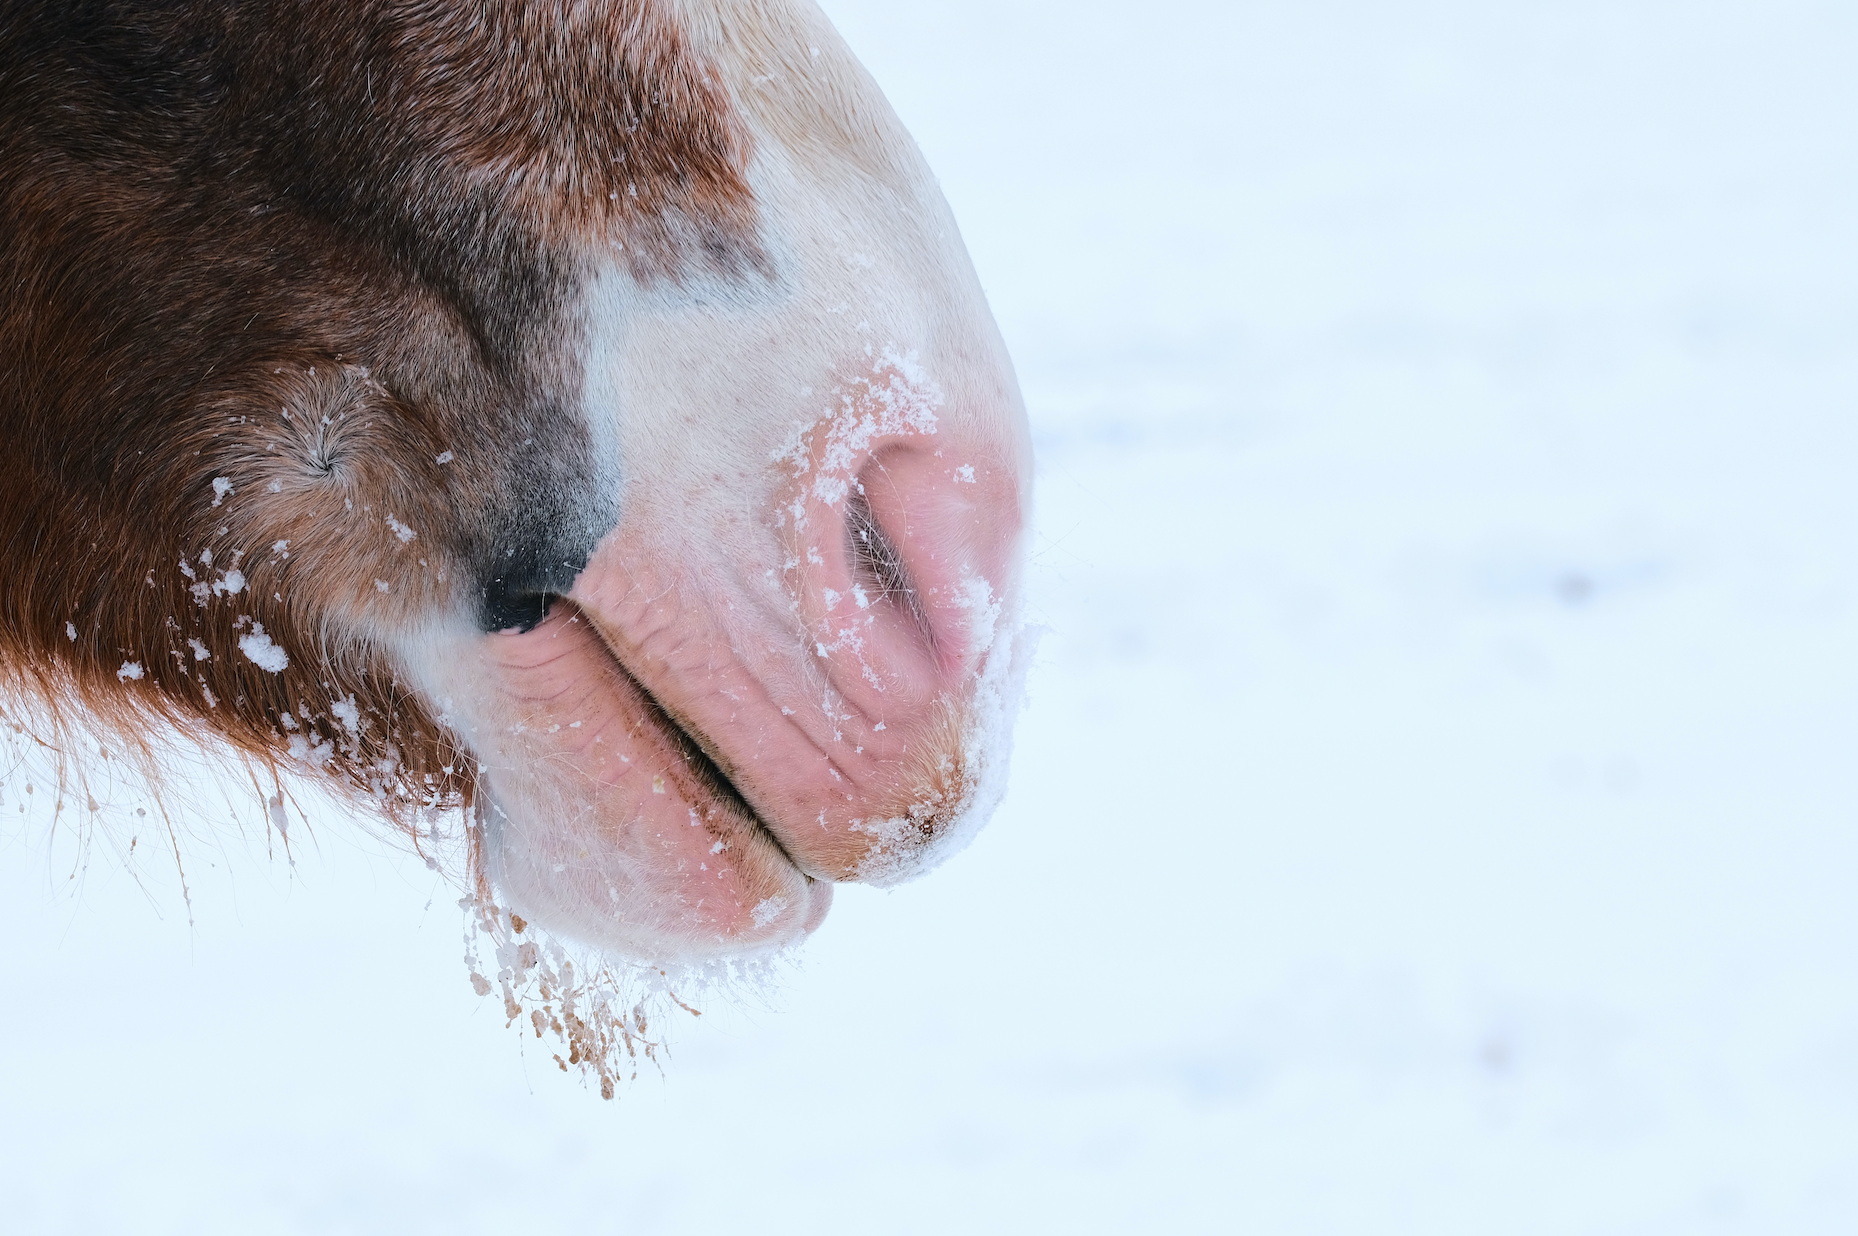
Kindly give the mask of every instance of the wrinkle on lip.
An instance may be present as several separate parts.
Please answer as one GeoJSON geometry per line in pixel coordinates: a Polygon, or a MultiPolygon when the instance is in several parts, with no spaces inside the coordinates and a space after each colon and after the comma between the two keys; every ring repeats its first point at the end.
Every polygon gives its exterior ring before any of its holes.
{"type": "MultiPolygon", "coordinates": [[[[711,740],[702,728],[687,722],[677,710],[668,706],[645,686],[638,676],[628,668],[607,622],[592,608],[582,608],[580,612],[587,620],[613,661],[677,730],[698,747],[709,762],[713,764],[744,803],[752,805],[729,772],[736,763],[711,740]]],[[[804,728],[783,717],[794,733],[799,734],[831,771],[850,785],[857,784],[849,769],[843,768],[818,739],[804,728]]],[[[747,675],[748,681],[771,711],[778,712],[778,705],[761,681],[753,675],[747,675]]]]}
{"type": "Polygon", "coordinates": [[[616,531],[599,547],[570,593],[611,661],[704,756],[799,872],[831,880],[859,879],[873,850],[896,850],[903,819],[930,839],[966,801],[963,740],[968,683],[939,683],[919,701],[849,694],[813,656],[803,616],[791,607],[766,624],[742,613],[742,603],[763,600],[774,589],[738,588],[730,581],[710,582],[679,546],[616,531]]]}
{"type": "Polygon", "coordinates": [[[517,637],[475,634],[434,661],[436,686],[454,696],[484,773],[483,793],[500,808],[485,839],[486,872],[513,908],[552,931],[638,957],[672,961],[713,957],[789,944],[824,914],[825,890],[813,893],[815,879],[736,791],[732,782],[613,652],[575,602],[564,598],[544,622],[517,637]]]}
{"type": "MultiPolygon", "coordinates": [[[[569,598],[561,598],[556,604],[574,607],[574,618],[583,618],[616,672],[622,676],[637,696],[643,711],[638,725],[651,724],[679,758],[669,762],[664,772],[683,801],[725,812],[748,831],[761,833],[788,864],[810,881],[819,878],[801,866],[729,774],[728,764],[713,751],[701,732],[686,724],[675,711],[669,708],[628,668],[598,615],[569,598]]],[[[534,663],[544,666],[552,658],[534,663]]]]}

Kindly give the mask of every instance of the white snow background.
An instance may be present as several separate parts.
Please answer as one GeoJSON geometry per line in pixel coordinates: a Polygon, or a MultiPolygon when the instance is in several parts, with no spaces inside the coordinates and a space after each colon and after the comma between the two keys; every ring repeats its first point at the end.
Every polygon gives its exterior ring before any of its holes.
{"type": "Polygon", "coordinates": [[[1045,638],[1005,806],[972,848],[925,881],[887,894],[850,887],[769,1008],[714,1007],[671,1028],[672,1058],[606,1104],[561,1073],[466,984],[455,894],[345,821],[322,819],[293,873],[249,830],[190,853],[195,927],[153,856],[139,860],[153,904],[100,848],[79,880],[15,827],[0,837],[0,1224],[17,1233],[793,1232],[1824,1233],[1858,1231],[1858,245],[1858,9],[1811,3],[1071,3],[832,0],[827,5],[939,170],[1022,373],[1041,459],[1031,595],[1045,638]]]}

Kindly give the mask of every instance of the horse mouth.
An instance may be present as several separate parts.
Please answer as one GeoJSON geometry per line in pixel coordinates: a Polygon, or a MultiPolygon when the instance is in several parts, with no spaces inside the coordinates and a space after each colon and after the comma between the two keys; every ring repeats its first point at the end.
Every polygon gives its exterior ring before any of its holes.
{"type": "Polygon", "coordinates": [[[683,719],[635,673],[615,646],[598,615],[567,598],[556,598],[550,608],[563,607],[569,620],[580,619],[592,630],[612,668],[635,693],[640,727],[650,727],[674,752],[678,762],[666,772],[678,794],[713,818],[720,816],[757,835],[810,883],[828,878],[815,873],[796,860],[773,827],[759,813],[728,771],[727,757],[701,729],[683,719]]]}
{"type": "Polygon", "coordinates": [[[433,667],[445,696],[465,695],[475,722],[464,736],[478,759],[487,807],[483,854],[490,883],[514,910],[556,933],[636,958],[679,963],[758,953],[796,941],[819,925],[831,900],[831,880],[807,868],[731,771],[727,746],[688,721],[647,679],[648,666],[632,665],[594,607],[576,598],[555,598],[544,621],[527,631],[478,637],[474,653],[433,667]]]}

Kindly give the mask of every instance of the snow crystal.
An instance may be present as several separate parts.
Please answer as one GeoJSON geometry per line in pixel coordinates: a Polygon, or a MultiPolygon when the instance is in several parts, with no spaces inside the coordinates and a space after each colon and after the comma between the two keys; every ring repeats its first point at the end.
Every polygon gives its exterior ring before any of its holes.
{"type": "Polygon", "coordinates": [[[187,642],[194,655],[196,661],[211,659],[211,653],[199,638],[189,638],[187,642]]]}
{"type": "Polygon", "coordinates": [[[813,497],[836,507],[849,493],[853,471],[863,463],[874,438],[911,434],[934,435],[937,431],[936,410],[946,402],[942,390],[921,371],[914,353],[901,353],[893,346],[885,349],[872,368],[881,382],[860,378],[856,393],[841,393],[841,408],[831,419],[812,489],[813,497]]]}
{"type": "Polygon", "coordinates": [[[299,733],[290,736],[287,746],[288,752],[293,758],[316,767],[326,766],[335,756],[335,749],[332,742],[326,741],[312,745],[304,735],[299,733]]]}
{"type": "Polygon", "coordinates": [[[330,706],[330,712],[348,731],[351,735],[359,733],[361,719],[358,707],[352,695],[344,700],[337,701],[330,706]]]}
{"type": "Polygon", "coordinates": [[[765,899],[756,905],[751,913],[752,921],[757,928],[763,928],[776,919],[786,908],[788,903],[785,898],[777,896],[765,899]]]}
{"type": "Polygon", "coordinates": [[[75,642],[77,638],[77,632],[73,623],[67,622],[65,625],[65,632],[70,641],[75,642]]]}
{"type": "Polygon", "coordinates": [[[261,624],[253,622],[251,631],[239,638],[238,645],[251,661],[268,671],[276,673],[288,668],[289,660],[286,651],[275,644],[265,632],[261,624]]]}
{"type": "Polygon", "coordinates": [[[233,492],[233,486],[229,478],[223,477],[215,477],[212,482],[212,487],[215,495],[211,505],[216,508],[221,504],[226,496],[233,492]]]}
{"type": "Polygon", "coordinates": [[[389,513],[385,519],[388,526],[399,540],[403,544],[411,542],[417,535],[414,529],[398,520],[393,514],[389,513]]]}
{"type": "Polygon", "coordinates": [[[139,663],[131,661],[125,661],[117,672],[118,680],[140,680],[144,675],[144,669],[139,663]]]}
{"type": "Polygon", "coordinates": [[[439,465],[443,465],[452,461],[455,457],[453,451],[447,450],[435,457],[435,463],[439,465]]]}

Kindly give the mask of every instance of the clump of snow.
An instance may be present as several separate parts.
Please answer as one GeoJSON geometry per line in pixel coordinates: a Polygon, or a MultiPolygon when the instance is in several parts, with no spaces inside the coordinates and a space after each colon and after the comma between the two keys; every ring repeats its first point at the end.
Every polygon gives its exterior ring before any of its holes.
{"type": "Polygon", "coordinates": [[[289,755],[297,761],[319,768],[325,766],[334,758],[336,753],[333,742],[325,740],[317,743],[312,743],[309,738],[300,733],[293,733],[289,736],[287,747],[289,755]]]}
{"type": "MultiPolygon", "coordinates": [[[[797,426],[789,441],[773,454],[774,461],[788,463],[799,477],[814,469],[811,496],[834,507],[845,501],[850,492],[855,470],[865,462],[875,438],[937,433],[937,411],[945,402],[944,392],[924,373],[913,352],[902,352],[893,343],[874,359],[869,376],[861,375],[836,391],[839,404],[811,423],[797,426]],[[823,444],[816,443],[822,425],[826,434],[823,444]]],[[[805,524],[804,505],[796,500],[789,512],[797,529],[805,524]]]]}
{"type": "Polygon", "coordinates": [[[402,544],[409,543],[416,538],[417,534],[415,530],[396,518],[393,514],[389,513],[385,519],[388,526],[402,544]]]}
{"type": "Polygon", "coordinates": [[[577,1071],[607,1099],[614,1099],[619,1081],[636,1079],[640,1059],[656,1065],[662,1041],[649,1037],[649,1028],[673,1005],[694,1016],[698,1014],[674,989],[674,984],[691,988],[707,986],[704,973],[623,963],[555,938],[510,910],[478,896],[465,896],[458,904],[466,911],[465,959],[472,988],[480,997],[500,993],[507,1026],[526,1025],[537,1038],[552,1037],[561,1048],[550,1055],[562,1072],[577,1071]]]}
{"type": "Polygon", "coordinates": [[[238,645],[251,661],[268,671],[277,674],[289,666],[289,659],[285,650],[274,643],[260,624],[253,622],[250,631],[239,638],[238,645]]]}
{"type": "Polygon", "coordinates": [[[361,716],[353,695],[330,704],[330,712],[351,735],[358,735],[361,727],[361,716]]]}
{"type": "Polygon", "coordinates": [[[144,676],[144,669],[140,663],[132,661],[125,661],[116,673],[120,681],[139,680],[144,676]]]}
{"type": "Polygon", "coordinates": [[[65,632],[68,638],[71,642],[75,642],[77,638],[77,630],[72,622],[67,621],[65,625],[65,632]]]}
{"type": "Polygon", "coordinates": [[[235,490],[229,478],[223,477],[215,477],[212,481],[212,488],[215,496],[211,504],[214,508],[221,505],[225,497],[235,490]]]}

